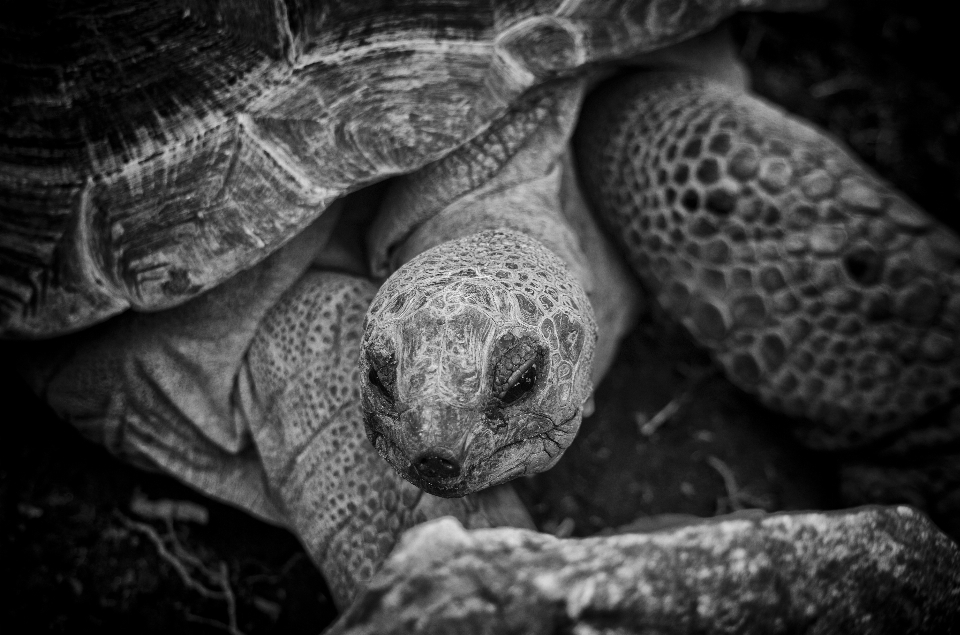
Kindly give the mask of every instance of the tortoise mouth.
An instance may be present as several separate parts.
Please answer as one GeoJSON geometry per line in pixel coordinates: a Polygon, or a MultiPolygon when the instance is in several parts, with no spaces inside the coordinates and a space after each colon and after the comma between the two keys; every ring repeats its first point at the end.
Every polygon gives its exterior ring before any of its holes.
{"type": "MultiPolygon", "coordinates": [[[[529,466],[523,461],[504,461],[509,455],[511,449],[523,446],[543,436],[543,433],[534,433],[498,447],[488,455],[480,459],[475,458],[469,463],[490,468],[486,473],[487,479],[468,478],[476,475],[467,464],[458,476],[445,479],[426,479],[419,473],[415,465],[401,448],[382,427],[377,421],[373,420],[368,422],[368,437],[380,456],[391,465],[400,476],[420,489],[432,495],[445,498],[458,498],[497,485],[507,482],[529,472],[529,466]]],[[[579,417],[582,412],[579,408],[574,414],[563,422],[558,428],[563,428],[579,417]]],[[[553,454],[549,465],[533,470],[538,472],[548,468],[560,457],[553,454]]],[[[559,448],[561,455],[566,448],[551,438],[551,443],[559,448]]]]}
{"type": "Polygon", "coordinates": [[[413,464],[396,442],[383,432],[379,430],[372,430],[371,441],[380,456],[391,465],[400,476],[422,490],[433,495],[446,498],[462,497],[474,491],[467,484],[464,478],[460,476],[439,481],[432,481],[425,478],[418,472],[413,464]]]}
{"type": "Polygon", "coordinates": [[[458,498],[473,493],[474,490],[470,489],[465,482],[461,481],[452,483],[450,485],[437,483],[429,481],[420,477],[414,469],[411,468],[400,472],[401,476],[422,490],[428,493],[439,497],[448,498],[458,498]]]}

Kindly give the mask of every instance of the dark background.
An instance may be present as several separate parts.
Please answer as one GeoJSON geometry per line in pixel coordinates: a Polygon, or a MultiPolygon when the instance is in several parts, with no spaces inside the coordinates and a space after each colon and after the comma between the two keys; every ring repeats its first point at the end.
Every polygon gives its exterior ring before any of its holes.
{"type": "MultiPolygon", "coordinates": [[[[235,599],[237,627],[244,632],[317,632],[335,617],[324,584],[292,536],[197,495],[169,479],[128,468],[84,440],[31,397],[9,367],[0,368],[3,437],[0,446],[0,570],[6,588],[0,595],[0,623],[4,632],[75,632],[79,630],[202,633],[222,631],[228,623],[227,603],[187,587],[175,569],[160,557],[146,534],[129,525],[131,500],[137,490],[149,499],[193,500],[210,511],[207,525],[176,521],[172,528],[183,547],[211,571],[224,571],[235,599]]],[[[554,471],[518,484],[542,529],[564,535],[588,535],[652,514],[685,513],[707,516],[749,506],[772,510],[839,507],[836,458],[799,449],[786,432],[786,421],[760,408],[718,376],[678,330],[648,316],[628,339],[614,368],[597,393],[598,412],[586,421],[577,441],[554,471]],[[651,435],[638,429],[671,401],[679,406],[651,435]]],[[[952,4],[917,0],[836,0],[829,10],[807,15],[745,15],[736,17],[732,27],[752,72],[756,91],[837,135],[876,170],[921,205],[956,228],[960,185],[960,92],[956,24],[946,16],[952,4]]],[[[151,526],[162,537],[171,529],[156,520],[151,526]]],[[[193,576],[213,589],[218,588],[194,568],[193,576]]]]}

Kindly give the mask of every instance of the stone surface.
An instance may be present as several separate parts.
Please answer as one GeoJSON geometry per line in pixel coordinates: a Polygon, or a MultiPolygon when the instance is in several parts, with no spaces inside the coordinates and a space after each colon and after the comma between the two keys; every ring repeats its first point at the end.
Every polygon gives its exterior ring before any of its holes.
{"type": "Polygon", "coordinates": [[[863,507],[845,512],[762,515],[719,519],[646,534],[631,534],[567,540],[523,530],[505,529],[466,531],[452,519],[441,519],[410,530],[368,588],[330,630],[329,635],[379,633],[945,633],[960,630],[960,551],[919,512],[902,507],[863,507]]]}

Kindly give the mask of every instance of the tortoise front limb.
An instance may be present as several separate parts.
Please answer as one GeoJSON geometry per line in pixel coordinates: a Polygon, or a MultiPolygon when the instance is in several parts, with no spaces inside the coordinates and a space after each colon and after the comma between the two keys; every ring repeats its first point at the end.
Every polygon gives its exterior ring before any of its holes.
{"type": "Polygon", "coordinates": [[[895,436],[921,414],[956,397],[960,382],[960,239],[894,190],[822,132],[745,93],[697,76],[678,73],[644,73],[613,79],[587,102],[575,140],[587,195],[625,247],[637,274],[668,312],[685,324],[695,339],[709,349],[735,383],[774,408],[817,422],[808,440],[826,448],[856,446],[895,436]]]}
{"type": "Polygon", "coordinates": [[[376,290],[372,283],[345,275],[310,271],[294,285],[266,316],[250,348],[240,382],[241,403],[250,407],[250,427],[272,489],[278,493],[291,525],[324,574],[340,609],[347,605],[390,552],[403,530],[431,518],[451,514],[470,526],[531,523],[514,493],[498,488],[462,499],[441,499],[425,493],[401,478],[376,452],[366,437],[360,404],[357,360],[364,315],[376,290]]]}
{"type": "Polygon", "coordinates": [[[330,210],[282,248],[258,265],[184,304],[156,313],[137,313],[131,311],[82,332],[50,340],[10,345],[18,350],[18,367],[36,393],[63,419],[120,458],[143,468],[164,471],[206,494],[242,508],[263,519],[279,524],[287,523],[266,488],[262,465],[250,441],[242,410],[235,407],[235,384],[246,350],[266,312],[305,271],[328,235],[328,225],[339,212],[330,210]]]}
{"type": "MultiPolygon", "coordinates": [[[[346,316],[333,303],[308,316],[326,328],[292,333],[275,324],[284,312],[274,305],[292,302],[289,287],[328,277],[305,272],[327,236],[322,219],[263,262],[182,306],[151,314],[127,313],[97,327],[66,337],[17,347],[19,367],[33,387],[61,417],[126,461],[170,474],[206,494],[242,508],[263,519],[298,531],[315,559],[322,566],[341,605],[351,596],[362,571],[378,563],[382,547],[392,541],[364,531],[367,521],[399,534],[411,520],[453,514],[469,525],[530,523],[510,490],[484,493],[477,501],[439,501],[395,487],[400,481],[365,441],[356,401],[356,385],[332,395],[324,390],[334,383],[305,371],[311,363],[321,367],[327,358],[313,359],[303,353],[313,351],[335,356],[337,379],[356,365],[358,336],[321,340],[344,329],[336,321],[346,316]],[[282,343],[296,354],[268,363],[256,382],[258,366],[246,355],[255,339],[262,354],[273,334],[300,337],[282,343]],[[339,533],[329,530],[339,512],[365,502],[355,485],[362,480],[375,494],[376,510],[357,510],[339,533]],[[327,417],[334,423],[326,430],[343,428],[342,435],[309,437],[307,421],[327,417]],[[276,478],[295,451],[301,461],[282,482],[276,478]],[[337,459],[336,447],[351,447],[356,466],[337,459]],[[332,492],[343,507],[322,507],[321,493],[332,492]],[[399,523],[390,509],[407,510],[413,500],[415,508],[399,523]],[[315,386],[297,386],[307,378],[319,380],[315,386]],[[328,463],[321,460],[326,450],[332,457],[328,463]],[[296,399],[301,399],[302,413],[296,409],[296,399]]],[[[349,302],[354,319],[361,320],[372,292],[371,285],[340,276],[340,290],[363,290],[349,302]]]]}

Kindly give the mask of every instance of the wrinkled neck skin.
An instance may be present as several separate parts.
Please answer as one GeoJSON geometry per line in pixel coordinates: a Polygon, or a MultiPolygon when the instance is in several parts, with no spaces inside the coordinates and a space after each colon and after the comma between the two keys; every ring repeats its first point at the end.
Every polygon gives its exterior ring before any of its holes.
{"type": "Polygon", "coordinates": [[[393,271],[432,248],[457,239],[465,239],[487,230],[507,230],[521,233],[536,242],[535,249],[544,249],[560,259],[582,288],[589,289],[593,286],[593,275],[580,242],[563,213],[560,195],[564,178],[563,152],[566,148],[560,147],[549,153],[556,158],[543,168],[544,172],[521,182],[502,185],[495,181],[476,191],[470,192],[418,226],[393,252],[393,271]]]}

